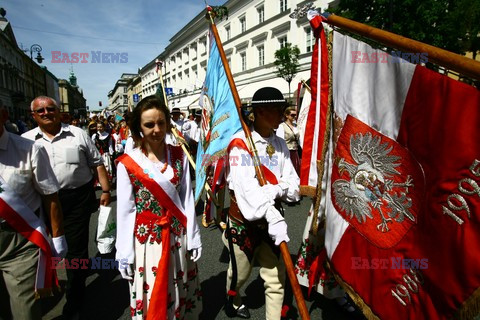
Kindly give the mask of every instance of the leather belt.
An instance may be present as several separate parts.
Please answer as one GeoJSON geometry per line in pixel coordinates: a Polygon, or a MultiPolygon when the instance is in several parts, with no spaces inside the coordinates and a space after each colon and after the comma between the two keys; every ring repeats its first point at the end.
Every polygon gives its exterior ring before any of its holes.
{"type": "MultiPolygon", "coordinates": [[[[249,221],[244,218],[238,206],[234,192],[234,191],[229,189],[230,197],[230,206],[228,214],[229,212],[230,219],[237,223],[242,225],[249,224],[256,225],[260,226],[264,228],[268,225],[267,221],[263,218],[256,221],[249,221]]],[[[281,205],[280,201],[275,201],[275,207],[282,215],[283,216],[284,215],[283,208],[281,205]]]]}

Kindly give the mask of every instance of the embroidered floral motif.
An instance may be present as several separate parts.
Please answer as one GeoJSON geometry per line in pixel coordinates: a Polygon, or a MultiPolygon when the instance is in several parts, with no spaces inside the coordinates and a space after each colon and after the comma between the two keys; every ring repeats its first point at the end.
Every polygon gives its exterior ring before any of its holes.
{"type": "Polygon", "coordinates": [[[137,314],[141,315],[142,313],[143,315],[143,300],[137,300],[136,302],[136,306],[137,314]]]}
{"type": "Polygon", "coordinates": [[[138,224],[135,230],[135,235],[139,241],[139,242],[144,243],[145,241],[148,237],[149,233],[149,229],[147,225],[145,224],[138,224]]]}
{"type": "Polygon", "coordinates": [[[131,317],[134,317],[136,314],[136,309],[132,307],[130,307],[130,311],[131,317]]]}
{"type": "Polygon", "coordinates": [[[148,291],[150,287],[148,284],[149,283],[144,282],[143,287],[144,293],[148,293],[148,291]]]}
{"type": "MultiPolygon", "coordinates": [[[[155,222],[155,219],[149,215],[153,213],[155,215],[160,217],[165,215],[165,210],[153,195],[134,174],[128,174],[134,188],[137,214],[135,229],[135,235],[138,241],[143,244],[148,240],[148,243],[161,242],[162,227],[155,222]]],[[[175,187],[179,187],[179,182],[183,173],[183,151],[178,147],[169,146],[174,173],[172,179],[169,180],[175,187]]],[[[186,231],[177,218],[172,216],[170,225],[170,229],[172,233],[178,236],[186,234],[186,231]]],[[[149,170],[147,169],[142,170],[145,174],[149,174],[149,170]]]]}

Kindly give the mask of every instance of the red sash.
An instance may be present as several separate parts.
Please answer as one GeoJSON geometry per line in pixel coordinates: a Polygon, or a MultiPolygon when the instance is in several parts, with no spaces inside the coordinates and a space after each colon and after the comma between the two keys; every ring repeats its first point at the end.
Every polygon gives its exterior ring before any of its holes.
{"type": "Polygon", "coordinates": [[[4,219],[13,229],[35,245],[40,248],[35,287],[35,294],[36,298],[44,296],[51,295],[53,287],[58,288],[58,280],[56,274],[55,269],[52,265],[52,252],[45,226],[43,223],[14,191],[0,177],[0,217],[4,219]]]}
{"type": "MultiPolygon", "coordinates": [[[[245,150],[246,151],[253,157],[253,153],[249,150],[244,140],[240,138],[236,138],[232,140],[227,148],[227,153],[230,153],[231,149],[234,147],[245,150]]],[[[261,168],[264,172],[265,178],[269,183],[274,185],[279,183],[274,173],[261,163],[261,168]]]]}
{"type": "Polygon", "coordinates": [[[124,154],[117,159],[123,163],[129,173],[134,175],[159,201],[166,210],[166,214],[158,219],[157,223],[162,227],[162,255],[158,265],[158,270],[162,270],[156,277],[152,293],[147,314],[147,319],[165,319],[167,315],[168,283],[168,272],[170,253],[170,235],[171,215],[175,216],[185,229],[187,224],[187,219],[180,209],[176,206],[174,202],[158,183],[147,175],[144,171],[128,154],[124,154]]]}

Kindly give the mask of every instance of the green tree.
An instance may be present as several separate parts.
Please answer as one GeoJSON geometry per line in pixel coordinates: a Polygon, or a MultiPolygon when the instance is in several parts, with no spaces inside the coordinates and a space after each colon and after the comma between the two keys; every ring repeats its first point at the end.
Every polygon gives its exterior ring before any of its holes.
{"type": "Polygon", "coordinates": [[[480,40],[479,36],[480,28],[480,0],[395,0],[341,0],[338,7],[330,11],[344,17],[382,29],[454,52],[462,54],[470,50],[475,53],[479,50],[480,40]]]}
{"type": "Polygon", "coordinates": [[[275,52],[275,59],[274,63],[277,69],[276,75],[284,79],[288,83],[289,91],[289,99],[290,97],[290,86],[291,82],[294,77],[298,72],[299,66],[299,57],[300,51],[298,47],[294,46],[290,43],[286,43],[286,45],[275,52]]]}

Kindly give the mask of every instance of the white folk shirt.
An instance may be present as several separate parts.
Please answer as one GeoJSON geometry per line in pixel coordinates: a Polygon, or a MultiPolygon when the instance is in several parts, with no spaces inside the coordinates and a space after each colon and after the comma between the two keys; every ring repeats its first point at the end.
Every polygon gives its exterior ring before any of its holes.
{"type": "Polygon", "coordinates": [[[191,125],[188,135],[190,140],[192,140],[196,142],[199,142],[200,136],[201,126],[200,122],[198,123],[192,120],[191,125]]]}
{"type": "Polygon", "coordinates": [[[36,211],[41,205],[41,195],[47,195],[55,193],[60,189],[54,173],[49,163],[48,154],[42,146],[38,145],[31,141],[10,133],[5,130],[0,138],[0,175],[5,181],[20,197],[32,211],[36,211]]]}
{"type": "Polygon", "coordinates": [[[177,121],[173,121],[173,124],[174,122],[176,128],[178,131],[178,132],[182,133],[182,129],[184,124],[184,120],[182,119],[178,119],[177,121]]]}
{"type": "Polygon", "coordinates": [[[92,140],[85,131],[80,128],[62,123],[60,132],[51,140],[37,127],[23,134],[22,136],[43,146],[46,150],[50,159],[50,163],[55,173],[57,179],[62,189],[73,189],[84,185],[90,181],[93,177],[91,169],[103,164],[103,160],[92,140]]]}
{"type": "MultiPolygon", "coordinates": [[[[116,260],[127,259],[129,263],[133,263],[135,258],[134,247],[134,229],[136,216],[135,193],[126,169],[123,163],[119,162],[117,168],[117,219],[116,260]]],[[[184,211],[187,216],[187,223],[186,230],[188,250],[201,247],[200,231],[198,225],[196,224],[195,205],[189,169],[189,163],[187,157],[183,156],[183,174],[180,182],[178,191],[180,200],[184,206],[184,211]]],[[[135,157],[143,160],[138,165],[143,168],[143,164],[151,161],[142,152],[139,148],[135,148],[130,153],[135,153],[135,157]]],[[[170,180],[175,172],[170,164],[167,168],[163,174],[166,179],[170,180]]],[[[164,163],[158,162],[162,168],[164,163]]],[[[170,153],[169,155],[169,164],[171,163],[170,153]]]]}
{"type": "MultiPolygon", "coordinates": [[[[269,208],[274,205],[274,200],[263,191],[256,177],[255,168],[250,155],[246,150],[235,147],[229,152],[229,165],[227,171],[226,179],[229,189],[234,191],[239,208],[243,215],[247,220],[251,221],[263,218],[269,208]]],[[[300,200],[299,189],[299,178],[290,159],[289,151],[284,140],[273,134],[268,138],[263,138],[256,132],[252,130],[252,137],[256,147],[261,162],[266,167],[276,176],[278,183],[287,194],[280,199],[289,202],[295,202],[300,200]],[[266,152],[267,146],[270,142],[276,150],[271,159],[266,152]]],[[[231,139],[240,138],[246,142],[245,134],[242,130],[235,134],[231,139]]]]}

